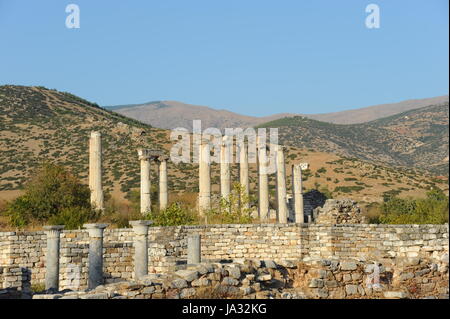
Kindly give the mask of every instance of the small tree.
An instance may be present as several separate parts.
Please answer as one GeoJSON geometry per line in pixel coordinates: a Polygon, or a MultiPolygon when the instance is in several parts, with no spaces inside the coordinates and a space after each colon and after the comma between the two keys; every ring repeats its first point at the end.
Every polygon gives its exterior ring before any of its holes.
{"type": "Polygon", "coordinates": [[[24,226],[33,221],[37,221],[41,223],[46,222],[57,224],[66,224],[66,228],[75,228],[81,225],[85,222],[96,217],[96,213],[91,209],[90,200],[90,191],[88,187],[80,182],[80,180],[61,166],[49,163],[44,163],[33,175],[30,181],[25,187],[25,193],[7,205],[6,213],[10,218],[10,223],[15,226],[19,227],[24,226]]]}

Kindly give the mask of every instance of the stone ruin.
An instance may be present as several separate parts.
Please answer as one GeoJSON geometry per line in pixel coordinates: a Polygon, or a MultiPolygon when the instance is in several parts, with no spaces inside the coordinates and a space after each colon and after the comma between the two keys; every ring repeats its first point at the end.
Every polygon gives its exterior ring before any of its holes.
{"type": "MultiPolygon", "coordinates": [[[[181,298],[439,298],[448,298],[448,225],[368,225],[357,203],[351,199],[327,200],[316,190],[303,195],[301,172],[308,167],[307,163],[292,165],[293,200],[287,201],[283,148],[277,146],[277,166],[283,168],[277,171],[277,223],[267,223],[269,215],[268,174],[259,166],[259,198],[258,215],[262,223],[245,225],[204,225],[149,228],[151,221],[130,221],[131,229],[105,230],[107,224],[86,224],[83,231],[63,231],[63,226],[46,226],[44,232],[14,232],[0,233],[0,298],[68,299],[181,298]],[[45,292],[31,293],[31,284],[45,280],[45,292]],[[77,289],[68,289],[74,282],[78,283],[77,289]]],[[[149,211],[150,161],[158,161],[160,174],[160,205],[163,209],[167,204],[167,157],[157,151],[138,150],[141,167],[141,213],[149,211]]],[[[103,206],[100,135],[94,132],[91,136],[89,182],[92,204],[100,210],[103,206]]],[[[199,207],[200,213],[211,206],[210,164],[200,160],[199,207]]],[[[230,166],[224,160],[221,164],[221,196],[230,192],[230,166]]],[[[240,165],[240,180],[242,185],[248,185],[248,164],[244,155],[240,165]]],[[[202,143],[200,149],[204,157],[209,156],[209,145],[202,143]]],[[[260,157],[265,157],[267,149],[258,149],[260,157]]]]}
{"type": "Polygon", "coordinates": [[[350,199],[328,199],[322,207],[318,207],[314,209],[313,213],[316,223],[327,224],[363,224],[367,223],[367,218],[363,215],[359,206],[354,200],[350,199]]]}

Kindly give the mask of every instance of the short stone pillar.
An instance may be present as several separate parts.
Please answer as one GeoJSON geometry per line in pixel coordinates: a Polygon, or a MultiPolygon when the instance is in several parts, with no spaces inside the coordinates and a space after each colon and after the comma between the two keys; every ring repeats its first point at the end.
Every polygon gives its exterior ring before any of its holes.
{"type": "Polygon", "coordinates": [[[283,146],[277,145],[276,148],[276,154],[277,176],[277,190],[278,212],[278,223],[287,223],[288,211],[287,202],[286,179],[284,150],[283,146]]]}
{"type": "Polygon", "coordinates": [[[201,263],[201,236],[198,234],[192,234],[194,235],[189,235],[187,239],[187,264],[197,264],[201,263]]]}
{"type": "Polygon", "coordinates": [[[240,180],[240,184],[243,189],[240,195],[241,195],[246,198],[246,202],[243,204],[241,199],[241,208],[245,209],[249,209],[250,208],[249,197],[249,175],[248,154],[248,150],[246,146],[246,145],[244,140],[240,146],[239,152],[240,166],[239,174],[240,180]]]}
{"type": "Polygon", "coordinates": [[[45,278],[45,289],[47,290],[51,289],[57,291],[59,290],[59,268],[60,246],[60,234],[64,227],[63,225],[57,225],[53,226],[45,226],[43,227],[47,236],[47,250],[45,260],[46,269],[45,278]]]}
{"type": "Polygon", "coordinates": [[[134,259],[135,279],[138,279],[148,274],[148,232],[149,226],[154,222],[147,220],[139,220],[137,221],[131,221],[128,223],[132,226],[135,233],[133,241],[134,249],[134,259]]]}
{"type": "Polygon", "coordinates": [[[211,209],[211,187],[210,160],[210,148],[209,141],[205,141],[203,140],[200,145],[199,160],[199,212],[200,216],[204,216],[206,212],[211,209]]]}
{"type": "Polygon", "coordinates": [[[138,149],[138,153],[140,162],[140,173],[141,177],[140,182],[140,212],[144,215],[151,212],[151,196],[150,192],[151,188],[150,171],[150,158],[146,153],[144,149],[138,149]]]}
{"type": "Polygon", "coordinates": [[[167,159],[162,157],[159,161],[159,200],[160,210],[164,210],[167,208],[168,202],[168,192],[167,171],[167,159]]]}
{"type": "Polygon", "coordinates": [[[83,227],[86,228],[89,234],[89,242],[88,265],[88,289],[92,289],[104,283],[103,276],[103,233],[104,229],[109,225],[106,224],[84,224],[83,227]]]}
{"type": "Polygon", "coordinates": [[[100,132],[93,131],[91,134],[89,144],[89,186],[91,193],[91,205],[97,209],[102,210],[104,209],[104,198],[102,188],[102,157],[101,136],[100,132]]]}
{"type": "Polygon", "coordinates": [[[259,217],[261,221],[267,221],[269,218],[269,191],[268,168],[269,160],[267,154],[267,150],[265,146],[260,146],[258,142],[258,160],[259,182],[258,186],[259,208],[259,217]]]}
{"type": "Polygon", "coordinates": [[[231,192],[231,173],[230,169],[231,157],[231,148],[230,141],[232,141],[231,136],[224,136],[222,142],[221,146],[220,159],[220,176],[221,198],[228,198],[231,192]]]}

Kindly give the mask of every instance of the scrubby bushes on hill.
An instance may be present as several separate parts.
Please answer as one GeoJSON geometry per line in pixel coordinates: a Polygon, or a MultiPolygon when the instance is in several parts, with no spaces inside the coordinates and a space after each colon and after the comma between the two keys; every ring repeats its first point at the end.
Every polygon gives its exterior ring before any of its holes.
{"type": "Polygon", "coordinates": [[[387,198],[385,202],[378,207],[380,213],[378,217],[373,218],[372,222],[387,224],[441,224],[448,223],[449,217],[449,199],[441,190],[436,188],[427,193],[427,198],[411,199],[403,199],[395,197],[387,198]]]}

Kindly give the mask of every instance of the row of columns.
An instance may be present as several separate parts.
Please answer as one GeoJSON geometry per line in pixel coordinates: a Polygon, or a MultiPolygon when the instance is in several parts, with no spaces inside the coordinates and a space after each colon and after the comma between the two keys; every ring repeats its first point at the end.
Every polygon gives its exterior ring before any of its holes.
{"type": "Polygon", "coordinates": [[[138,149],[138,154],[140,162],[140,173],[141,177],[140,188],[140,210],[143,215],[151,212],[151,162],[157,162],[159,170],[159,206],[160,210],[166,209],[168,204],[168,193],[167,170],[167,163],[168,157],[164,155],[159,151],[144,149],[138,149]]]}
{"type": "MultiPolygon", "coordinates": [[[[109,225],[105,224],[85,224],[83,227],[87,229],[89,236],[88,267],[88,289],[93,289],[98,286],[103,284],[104,280],[103,273],[103,237],[104,229],[109,225]]],[[[43,226],[47,236],[46,268],[45,279],[45,289],[59,291],[60,249],[60,235],[65,226],[56,224],[55,226],[43,226]]],[[[146,220],[130,221],[135,234],[133,239],[134,253],[134,267],[135,279],[139,279],[148,274],[148,234],[149,226],[154,222],[146,220]]],[[[194,234],[187,237],[187,264],[197,264],[201,262],[201,250],[200,235],[194,234]]]]}
{"type": "MultiPolygon", "coordinates": [[[[140,194],[140,210],[143,215],[151,211],[151,161],[157,162],[159,166],[159,204],[160,210],[166,209],[168,204],[167,162],[168,158],[161,153],[163,152],[145,149],[139,149],[138,154],[140,162],[140,173],[141,177],[140,194]]],[[[102,155],[101,136],[100,132],[91,132],[89,143],[89,186],[91,193],[90,201],[92,206],[100,210],[104,210],[104,198],[102,186],[102,155]]]]}
{"type": "MultiPolygon", "coordinates": [[[[201,216],[211,209],[211,164],[210,145],[208,140],[202,140],[199,149],[199,212],[201,216]]],[[[269,156],[267,147],[259,147],[259,142],[257,139],[258,191],[258,215],[262,221],[268,220],[270,208],[269,203],[269,156]]],[[[275,154],[278,214],[277,218],[279,223],[287,223],[289,210],[287,203],[286,172],[284,151],[284,147],[280,145],[273,145],[275,154]]],[[[231,179],[230,162],[231,150],[230,137],[225,136],[221,145],[220,162],[220,181],[221,197],[227,198],[231,190],[231,179]]],[[[302,186],[302,170],[307,169],[308,165],[305,163],[300,164],[296,164],[292,166],[292,183],[294,198],[295,223],[304,223],[303,195],[302,186]]],[[[244,141],[239,146],[239,179],[247,198],[249,194],[249,176],[248,147],[244,141]]],[[[249,208],[247,202],[245,208],[249,208]]]]}

